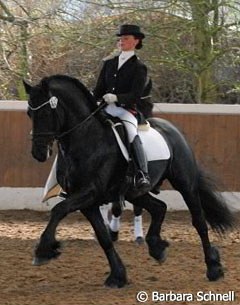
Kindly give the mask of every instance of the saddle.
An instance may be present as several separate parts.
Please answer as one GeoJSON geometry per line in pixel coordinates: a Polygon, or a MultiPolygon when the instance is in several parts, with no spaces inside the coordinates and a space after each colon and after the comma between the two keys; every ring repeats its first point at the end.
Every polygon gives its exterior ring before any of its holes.
{"type": "MultiPolygon", "coordinates": [[[[116,125],[116,127],[120,128],[121,125],[124,130],[125,130],[120,118],[112,116],[113,115],[108,114],[105,110],[100,110],[96,115],[100,121],[101,122],[105,125],[111,125],[111,121],[112,122],[116,125]]],[[[143,114],[138,110],[137,111],[137,112],[138,130],[147,130],[150,128],[150,124],[149,123],[145,118],[143,114]]]]}

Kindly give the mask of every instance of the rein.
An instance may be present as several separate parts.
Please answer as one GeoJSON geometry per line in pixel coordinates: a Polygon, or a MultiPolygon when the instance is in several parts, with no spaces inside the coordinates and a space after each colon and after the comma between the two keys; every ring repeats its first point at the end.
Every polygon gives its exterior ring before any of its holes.
{"type": "Polygon", "coordinates": [[[60,139],[71,133],[73,131],[77,129],[85,123],[90,119],[98,112],[106,106],[106,102],[105,102],[101,104],[90,114],[90,115],[81,122],[76,125],[70,129],[62,133],[55,138],[60,139]]]}
{"type": "MultiPolygon", "coordinates": [[[[60,135],[56,135],[56,132],[34,133],[33,136],[55,136],[56,140],[58,140],[64,137],[72,132],[77,129],[89,120],[98,112],[106,106],[106,102],[101,102],[99,106],[87,117],[81,122],[76,125],[70,129],[66,131],[61,133],[60,135]]],[[[33,111],[37,111],[41,109],[43,107],[49,104],[52,109],[56,109],[58,104],[58,99],[56,96],[52,96],[47,102],[45,102],[37,107],[32,107],[29,103],[28,105],[29,109],[33,111]]]]}

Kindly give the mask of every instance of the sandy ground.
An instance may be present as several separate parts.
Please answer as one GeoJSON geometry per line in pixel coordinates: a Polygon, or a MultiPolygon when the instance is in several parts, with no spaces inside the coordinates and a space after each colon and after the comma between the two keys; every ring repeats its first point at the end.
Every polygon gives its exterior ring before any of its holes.
{"type": "MultiPolygon", "coordinates": [[[[225,278],[216,282],[209,282],[205,274],[206,270],[203,257],[203,253],[198,236],[191,224],[188,212],[169,212],[164,223],[162,236],[170,242],[167,261],[162,266],[149,257],[146,244],[139,246],[133,242],[133,217],[131,211],[125,211],[122,220],[120,239],[115,246],[126,266],[130,283],[127,287],[120,289],[108,289],[103,284],[109,271],[108,264],[102,250],[94,238],[93,232],[90,226],[80,213],[69,215],[59,226],[57,237],[62,241],[63,247],[61,256],[47,265],[39,267],[31,265],[34,246],[48,220],[48,213],[27,211],[0,211],[0,305],[88,305],[92,304],[105,305],[142,304],[136,300],[136,296],[139,291],[144,291],[148,293],[149,299],[143,304],[200,304],[205,305],[240,304],[240,229],[236,229],[222,238],[211,232],[211,239],[219,248],[225,270],[225,278]],[[198,300],[197,293],[208,292],[223,294],[232,290],[234,291],[235,298],[233,302],[198,300]],[[169,302],[151,300],[153,291],[159,292],[159,296],[165,295],[171,291],[174,295],[186,293],[192,294],[193,300],[169,302]]],[[[145,233],[149,223],[148,214],[143,214],[145,233]]]]}

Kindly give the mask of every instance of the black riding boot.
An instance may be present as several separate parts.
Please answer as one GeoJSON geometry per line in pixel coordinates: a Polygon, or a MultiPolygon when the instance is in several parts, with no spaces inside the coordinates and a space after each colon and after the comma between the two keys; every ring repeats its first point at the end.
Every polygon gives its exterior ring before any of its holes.
{"type": "Polygon", "coordinates": [[[140,137],[137,135],[134,139],[134,140],[131,144],[131,149],[133,157],[138,169],[137,173],[135,177],[135,188],[140,189],[145,192],[149,191],[151,188],[150,179],[148,175],[148,167],[146,158],[140,137]]]}

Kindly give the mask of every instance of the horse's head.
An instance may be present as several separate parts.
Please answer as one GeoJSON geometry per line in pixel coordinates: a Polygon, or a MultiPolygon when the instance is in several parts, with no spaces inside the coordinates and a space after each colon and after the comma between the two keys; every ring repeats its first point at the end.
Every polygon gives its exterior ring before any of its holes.
{"type": "Polygon", "coordinates": [[[52,147],[54,139],[57,134],[58,130],[58,118],[59,114],[57,114],[58,101],[57,97],[52,95],[48,88],[48,84],[42,81],[37,86],[32,86],[24,82],[24,86],[27,93],[29,97],[28,104],[28,114],[32,121],[32,154],[34,158],[41,162],[45,162],[52,153],[52,147]]]}
{"type": "Polygon", "coordinates": [[[68,135],[80,132],[82,127],[86,126],[86,122],[93,115],[90,115],[97,107],[96,101],[84,85],[77,79],[64,75],[54,75],[42,79],[38,85],[32,86],[24,82],[26,92],[29,96],[28,107],[28,114],[32,121],[32,137],[33,141],[32,148],[32,156],[39,161],[44,162],[48,157],[51,152],[51,150],[54,139],[63,139],[68,135]]]}

